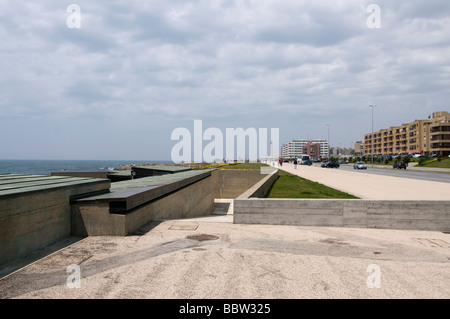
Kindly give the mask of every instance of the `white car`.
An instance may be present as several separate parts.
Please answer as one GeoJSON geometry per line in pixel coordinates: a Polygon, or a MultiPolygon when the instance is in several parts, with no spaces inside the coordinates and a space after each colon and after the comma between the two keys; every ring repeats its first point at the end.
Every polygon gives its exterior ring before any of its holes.
{"type": "Polygon", "coordinates": [[[365,163],[361,162],[358,162],[354,164],[354,169],[367,169],[367,167],[365,163]]]}

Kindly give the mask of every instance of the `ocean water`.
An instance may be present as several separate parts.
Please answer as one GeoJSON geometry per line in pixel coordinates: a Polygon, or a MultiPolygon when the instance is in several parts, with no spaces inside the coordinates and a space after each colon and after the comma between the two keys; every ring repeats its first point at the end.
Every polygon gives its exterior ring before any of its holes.
{"type": "Polygon", "coordinates": [[[127,165],[137,164],[156,163],[167,164],[172,162],[168,161],[122,160],[0,160],[0,173],[23,174],[46,175],[50,175],[51,172],[62,172],[66,171],[77,172],[91,172],[112,170],[127,165]]]}

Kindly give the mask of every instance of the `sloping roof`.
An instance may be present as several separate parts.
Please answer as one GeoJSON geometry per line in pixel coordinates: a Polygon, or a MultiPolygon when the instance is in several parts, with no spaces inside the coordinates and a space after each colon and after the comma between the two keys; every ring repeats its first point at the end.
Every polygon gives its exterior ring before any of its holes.
{"type": "Polygon", "coordinates": [[[13,195],[32,192],[42,191],[59,188],[79,186],[80,185],[104,183],[106,188],[109,187],[110,181],[106,179],[60,176],[38,175],[5,174],[0,174],[0,196],[13,195]]]}
{"type": "Polygon", "coordinates": [[[133,169],[141,169],[158,171],[175,172],[180,172],[184,171],[191,170],[191,168],[186,166],[180,166],[172,165],[174,166],[168,165],[149,165],[147,166],[134,166],[133,169]]]}

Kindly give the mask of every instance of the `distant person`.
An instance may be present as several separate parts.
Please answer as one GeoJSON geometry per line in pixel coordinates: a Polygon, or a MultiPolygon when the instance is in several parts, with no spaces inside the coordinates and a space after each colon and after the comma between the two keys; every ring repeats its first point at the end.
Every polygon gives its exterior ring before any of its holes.
{"type": "Polygon", "coordinates": [[[282,158],[281,160],[280,158],[279,161],[280,166],[282,166],[283,162],[282,158]]]}
{"type": "Polygon", "coordinates": [[[294,161],[294,168],[297,169],[297,166],[298,162],[296,158],[294,161]]]}

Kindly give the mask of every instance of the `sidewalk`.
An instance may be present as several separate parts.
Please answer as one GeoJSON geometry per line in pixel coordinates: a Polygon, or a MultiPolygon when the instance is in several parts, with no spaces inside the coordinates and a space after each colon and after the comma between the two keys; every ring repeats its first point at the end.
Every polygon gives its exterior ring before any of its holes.
{"type": "Polygon", "coordinates": [[[317,182],[344,192],[352,194],[362,199],[389,200],[450,200],[450,183],[445,183],[421,180],[414,180],[407,178],[369,174],[362,174],[357,172],[334,169],[329,169],[316,166],[305,166],[299,165],[294,170],[294,165],[289,163],[284,163],[279,169],[281,169],[309,180],[317,182]]]}

